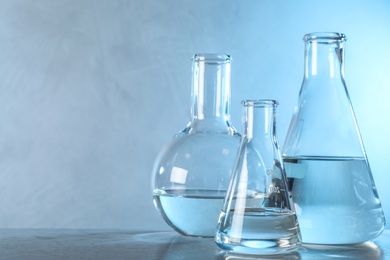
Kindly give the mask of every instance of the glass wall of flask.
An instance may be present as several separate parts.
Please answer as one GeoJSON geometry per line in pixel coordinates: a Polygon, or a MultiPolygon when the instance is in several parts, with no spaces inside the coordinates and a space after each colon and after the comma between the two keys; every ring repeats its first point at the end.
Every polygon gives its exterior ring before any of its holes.
{"type": "Polygon", "coordinates": [[[243,133],[240,146],[236,157],[228,190],[220,216],[215,237],[216,244],[223,249],[234,253],[247,254],[281,254],[296,250],[301,245],[300,231],[293,205],[288,193],[286,176],[275,132],[275,110],[278,102],[271,100],[248,100],[243,102],[243,133]]]}
{"type": "Polygon", "coordinates": [[[283,149],[284,162],[302,234],[303,243],[332,244],[348,244],[359,243],[370,240],[378,236],[383,230],[385,226],[385,219],[357,123],[344,79],[344,46],[346,39],[345,35],[338,33],[312,33],[304,36],[305,48],[305,65],[304,78],[299,95],[299,99],[292,118],[283,149]]]}
{"type": "Polygon", "coordinates": [[[166,222],[178,232],[184,235],[202,237],[213,237],[228,185],[235,156],[239,145],[240,135],[231,124],[229,111],[230,105],[230,71],[231,59],[229,55],[223,54],[196,54],[193,58],[192,101],[191,112],[191,119],[188,125],[168,142],[156,159],[153,171],[153,195],[155,205],[166,222]]]}

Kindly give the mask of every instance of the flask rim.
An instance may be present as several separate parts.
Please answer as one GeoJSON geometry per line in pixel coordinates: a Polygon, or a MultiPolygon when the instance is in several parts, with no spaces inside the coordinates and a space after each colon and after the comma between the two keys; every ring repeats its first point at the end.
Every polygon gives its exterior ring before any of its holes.
{"type": "Polygon", "coordinates": [[[197,53],[192,57],[192,61],[195,62],[215,63],[219,64],[224,63],[231,63],[232,61],[232,59],[230,55],[229,54],[219,53],[197,53]]]}
{"type": "Polygon", "coordinates": [[[336,32],[312,32],[314,33],[309,33],[304,35],[303,40],[306,42],[310,42],[329,43],[336,43],[345,42],[347,39],[346,35],[342,33],[336,32]]]}
{"type": "Polygon", "coordinates": [[[279,103],[277,100],[267,99],[254,99],[252,100],[242,100],[241,103],[243,106],[248,107],[260,107],[258,108],[267,107],[276,107],[280,104],[279,103]]]}

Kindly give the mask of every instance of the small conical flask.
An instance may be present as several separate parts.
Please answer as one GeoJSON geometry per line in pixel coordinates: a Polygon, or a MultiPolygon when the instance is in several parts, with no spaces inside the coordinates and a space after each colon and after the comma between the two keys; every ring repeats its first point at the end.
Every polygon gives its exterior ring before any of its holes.
{"type": "Polygon", "coordinates": [[[385,226],[385,218],[374,182],[348,92],[344,80],[344,46],[346,39],[345,35],[340,33],[312,33],[304,36],[305,48],[305,69],[304,78],[299,95],[299,100],[294,112],[286,138],[282,153],[292,195],[301,229],[303,243],[328,244],[348,244],[359,243],[370,240],[378,236],[383,230],[385,226]]]}
{"type": "Polygon", "coordinates": [[[240,145],[232,172],[231,180],[219,219],[215,237],[216,244],[223,249],[236,253],[249,254],[280,254],[296,250],[301,244],[299,227],[294,208],[288,193],[286,176],[275,132],[275,113],[277,102],[273,100],[247,100],[242,102],[243,108],[242,122],[243,126],[243,132],[240,145]]]}
{"type": "Polygon", "coordinates": [[[195,54],[192,61],[193,74],[192,85],[192,100],[191,119],[187,127],[174,136],[166,145],[155,160],[152,179],[154,203],[166,222],[178,232],[184,235],[200,237],[210,237],[214,236],[220,210],[226,193],[235,156],[239,145],[240,135],[231,124],[229,111],[230,105],[230,72],[231,56],[224,54],[195,54]]]}

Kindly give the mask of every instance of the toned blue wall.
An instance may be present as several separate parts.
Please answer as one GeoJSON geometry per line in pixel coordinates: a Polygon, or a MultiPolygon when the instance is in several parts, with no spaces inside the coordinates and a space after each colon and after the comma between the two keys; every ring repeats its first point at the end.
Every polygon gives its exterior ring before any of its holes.
{"type": "Polygon", "coordinates": [[[279,100],[277,124],[280,144],[283,143],[303,76],[303,34],[316,31],[337,31],[347,34],[345,68],[346,80],[387,219],[390,220],[390,178],[388,162],[390,155],[390,101],[390,2],[385,0],[339,1],[282,1],[164,0],[100,1],[92,0],[1,0],[0,5],[0,227],[59,228],[130,228],[156,230],[169,228],[154,208],[151,198],[150,179],[153,161],[162,145],[175,133],[185,126],[189,118],[190,104],[191,56],[198,52],[222,52],[231,54],[234,60],[232,67],[232,100],[231,111],[233,124],[240,130],[240,100],[250,98],[271,98],[279,100]]]}

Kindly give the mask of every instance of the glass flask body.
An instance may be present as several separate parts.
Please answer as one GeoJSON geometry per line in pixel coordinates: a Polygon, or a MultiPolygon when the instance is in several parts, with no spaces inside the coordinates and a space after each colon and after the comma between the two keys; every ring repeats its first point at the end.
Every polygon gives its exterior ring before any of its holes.
{"type": "Polygon", "coordinates": [[[282,160],[275,133],[275,115],[276,101],[270,100],[260,100],[250,101],[243,101],[243,133],[233,169],[230,183],[218,223],[215,239],[216,244],[223,249],[236,253],[245,254],[280,254],[294,251],[300,246],[301,242],[299,227],[293,205],[288,194],[287,181],[282,160]]]}
{"type": "Polygon", "coordinates": [[[286,138],[283,150],[284,163],[302,234],[303,243],[328,244],[351,244],[364,242],[375,238],[383,231],[385,224],[385,218],[374,182],[353,109],[344,79],[344,44],[346,40],[345,35],[338,33],[313,33],[304,36],[305,46],[305,73],[299,96],[299,100],[294,112],[286,138]]]}
{"type": "Polygon", "coordinates": [[[209,237],[214,236],[219,214],[230,178],[231,168],[234,162],[235,155],[239,145],[240,135],[230,123],[229,105],[230,99],[230,67],[231,59],[229,55],[221,54],[196,54],[193,59],[192,101],[191,120],[187,127],[176,135],[164,148],[156,159],[153,172],[153,189],[154,203],[166,222],[178,232],[186,236],[209,237]]]}

